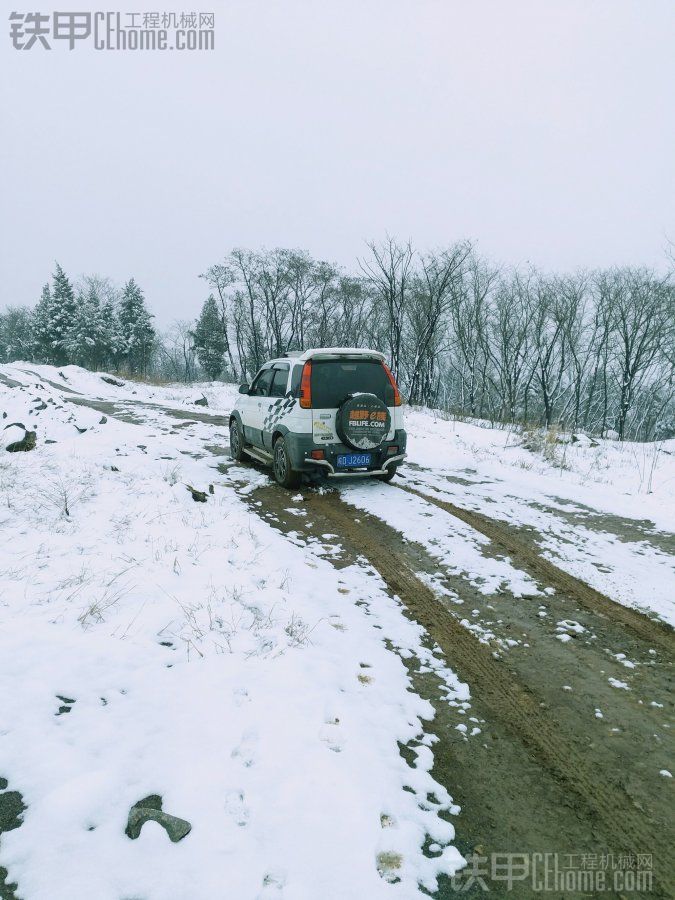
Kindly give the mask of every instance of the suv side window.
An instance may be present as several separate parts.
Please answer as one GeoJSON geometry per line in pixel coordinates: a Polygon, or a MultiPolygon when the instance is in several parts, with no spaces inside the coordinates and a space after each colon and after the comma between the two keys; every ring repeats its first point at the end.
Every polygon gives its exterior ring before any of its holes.
{"type": "Polygon", "coordinates": [[[273,369],[269,368],[261,371],[254,381],[249,393],[253,396],[268,396],[274,373],[273,369]]]}
{"type": "Polygon", "coordinates": [[[270,397],[281,398],[286,396],[289,369],[289,365],[281,365],[274,368],[274,378],[270,392],[270,397]]]}
{"type": "Polygon", "coordinates": [[[292,372],[290,390],[293,397],[298,398],[300,393],[300,385],[303,368],[303,364],[296,364],[293,369],[292,372]]]}

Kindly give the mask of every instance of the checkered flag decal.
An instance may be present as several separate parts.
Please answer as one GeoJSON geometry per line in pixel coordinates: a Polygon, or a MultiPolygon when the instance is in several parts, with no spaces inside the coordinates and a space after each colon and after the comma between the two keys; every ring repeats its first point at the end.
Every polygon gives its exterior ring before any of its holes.
{"type": "Polygon", "coordinates": [[[270,406],[263,423],[263,430],[267,432],[271,432],[278,422],[292,409],[296,402],[296,400],[292,395],[290,391],[283,398],[279,398],[270,406]]]}

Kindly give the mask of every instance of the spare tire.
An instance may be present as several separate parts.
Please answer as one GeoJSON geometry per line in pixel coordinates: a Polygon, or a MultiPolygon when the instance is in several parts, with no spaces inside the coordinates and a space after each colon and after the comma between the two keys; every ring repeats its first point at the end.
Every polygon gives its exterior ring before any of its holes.
{"type": "Polygon", "coordinates": [[[371,450],[377,448],[385,438],[391,428],[391,418],[388,408],[376,395],[368,393],[349,396],[338,409],[336,415],[336,429],[339,437],[346,445],[359,450],[371,450]]]}

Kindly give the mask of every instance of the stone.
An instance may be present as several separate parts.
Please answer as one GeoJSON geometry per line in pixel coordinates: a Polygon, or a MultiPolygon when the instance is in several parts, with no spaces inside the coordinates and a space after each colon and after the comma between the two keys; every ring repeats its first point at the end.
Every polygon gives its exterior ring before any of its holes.
{"type": "Polygon", "coordinates": [[[0,796],[0,833],[9,831],[19,827],[22,823],[22,815],[26,808],[21,793],[14,791],[4,791],[0,796]]]}
{"type": "Polygon", "coordinates": [[[23,439],[12,443],[6,447],[6,451],[11,453],[16,452],[25,452],[33,450],[36,445],[36,431],[26,431],[23,439]]]}
{"type": "Polygon", "coordinates": [[[203,503],[207,502],[207,494],[204,492],[196,489],[190,485],[186,484],[186,488],[191,494],[194,501],[203,503]]]}
{"type": "Polygon", "coordinates": [[[70,712],[72,708],[76,701],[75,699],[70,698],[60,695],[56,695],[57,699],[62,702],[58,710],[55,714],[57,716],[65,714],[70,712]]]}
{"type": "Polygon", "coordinates": [[[162,811],[162,798],[158,795],[151,795],[135,803],[131,808],[125,833],[130,839],[134,840],[138,838],[144,824],[148,821],[155,821],[163,827],[172,842],[177,843],[189,834],[192,826],[188,821],[162,811]]]}

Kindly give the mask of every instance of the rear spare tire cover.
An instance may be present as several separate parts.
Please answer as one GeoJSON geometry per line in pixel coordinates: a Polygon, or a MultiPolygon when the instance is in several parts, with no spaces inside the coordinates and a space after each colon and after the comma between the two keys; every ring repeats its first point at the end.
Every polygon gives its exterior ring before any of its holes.
{"type": "Polygon", "coordinates": [[[376,395],[367,393],[350,396],[344,402],[337,411],[336,418],[336,428],[338,435],[343,442],[354,449],[363,450],[372,450],[380,445],[390,430],[391,424],[391,418],[388,408],[376,395]]]}

